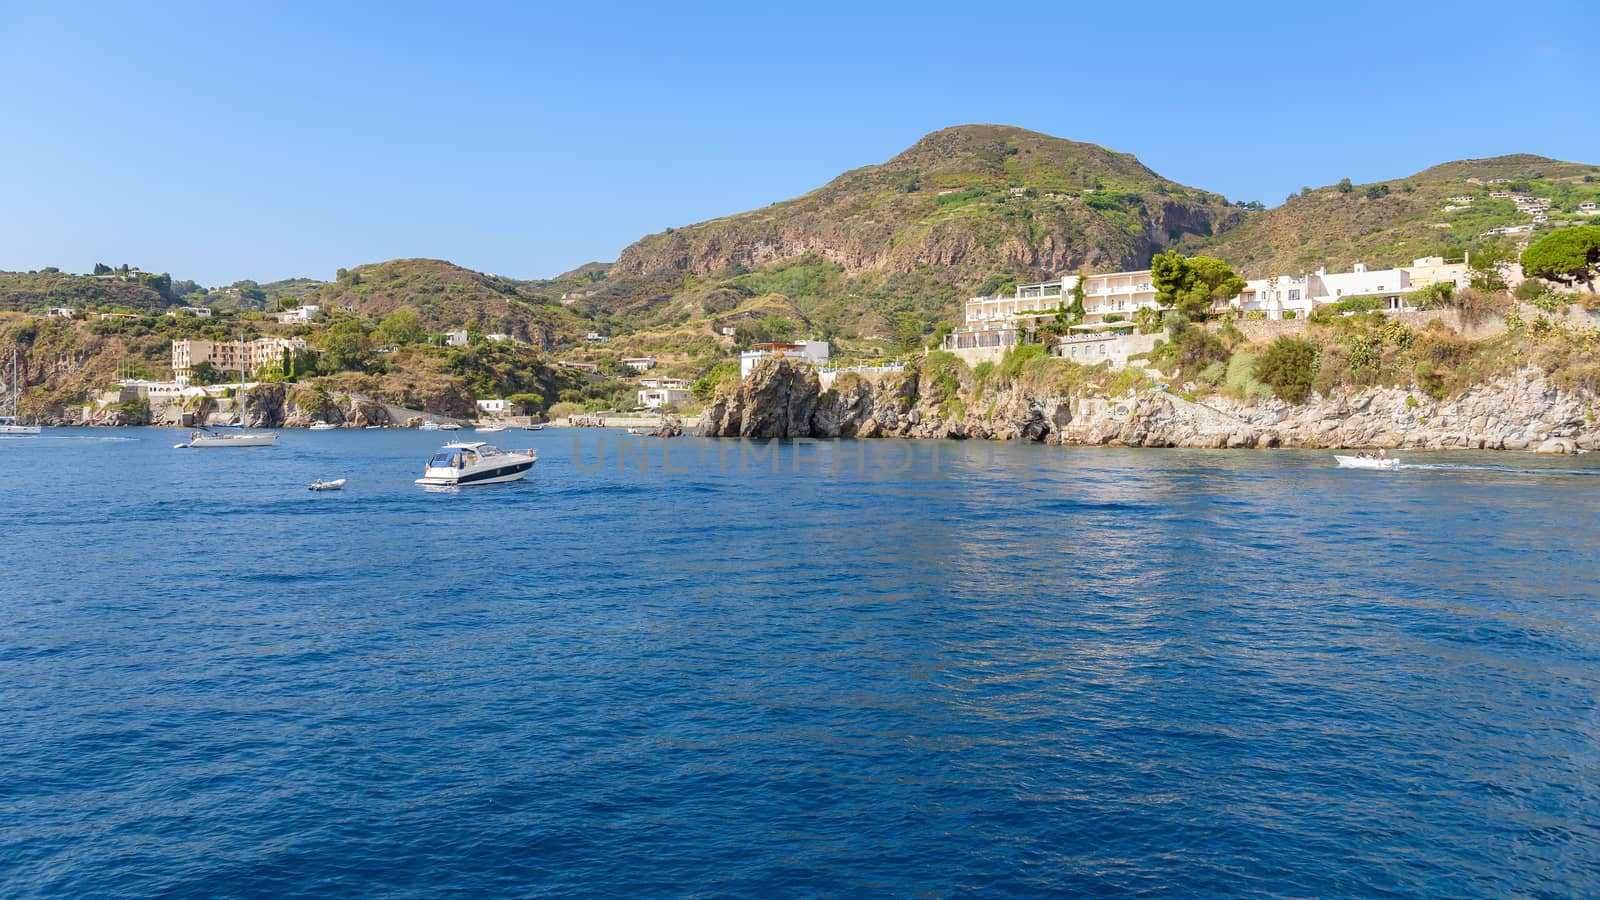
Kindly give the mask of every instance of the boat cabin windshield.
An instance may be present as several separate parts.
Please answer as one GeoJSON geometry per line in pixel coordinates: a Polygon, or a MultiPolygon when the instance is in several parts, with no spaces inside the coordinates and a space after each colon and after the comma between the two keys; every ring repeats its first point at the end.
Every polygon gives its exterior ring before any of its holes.
{"type": "Polygon", "coordinates": [[[493,446],[485,444],[472,447],[447,447],[436,452],[427,465],[432,468],[468,468],[477,464],[484,458],[499,455],[504,452],[493,446]]]}

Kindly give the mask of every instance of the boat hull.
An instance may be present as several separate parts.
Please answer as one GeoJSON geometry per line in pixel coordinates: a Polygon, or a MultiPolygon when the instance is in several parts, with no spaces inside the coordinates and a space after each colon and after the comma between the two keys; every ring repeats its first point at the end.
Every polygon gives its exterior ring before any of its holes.
{"type": "Polygon", "coordinates": [[[1398,470],[1400,464],[1398,459],[1385,459],[1365,458],[1337,455],[1335,457],[1338,467],[1360,469],[1387,470],[1398,470]]]}
{"type": "Polygon", "coordinates": [[[278,436],[274,431],[264,433],[243,433],[235,435],[208,435],[192,436],[187,446],[196,449],[238,447],[273,446],[278,436]]]}
{"type": "Polygon", "coordinates": [[[430,468],[423,477],[415,480],[415,484],[429,486],[460,486],[479,485],[510,482],[522,479],[537,461],[533,457],[503,463],[477,471],[462,473],[449,469],[438,469],[430,468]]]}
{"type": "Polygon", "coordinates": [[[29,436],[36,436],[42,434],[42,427],[35,425],[0,425],[0,436],[12,437],[29,436]]]}

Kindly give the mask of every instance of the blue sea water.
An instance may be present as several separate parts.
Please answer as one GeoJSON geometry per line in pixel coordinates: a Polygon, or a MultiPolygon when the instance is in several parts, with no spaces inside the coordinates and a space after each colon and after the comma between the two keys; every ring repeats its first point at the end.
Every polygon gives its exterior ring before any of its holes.
{"type": "Polygon", "coordinates": [[[537,447],[542,459],[526,482],[446,492],[411,484],[441,436],[412,432],[285,432],[276,448],[179,451],[175,430],[64,430],[0,443],[6,540],[0,543],[0,897],[97,896],[1026,894],[1584,896],[1600,890],[1600,461],[1511,454],[1410,454],[1399,473],[1334,470],[1328,453],[1115,450],[946,442],[743,443],[561,431],[494,435],[501,447],[537,447]],[[317,477],[350,479],[342,494],[304,490],[317,477]]]}

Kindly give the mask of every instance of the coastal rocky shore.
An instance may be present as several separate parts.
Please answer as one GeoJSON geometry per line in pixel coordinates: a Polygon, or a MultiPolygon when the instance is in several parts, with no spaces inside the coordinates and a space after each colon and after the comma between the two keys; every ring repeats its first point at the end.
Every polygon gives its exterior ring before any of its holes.
{"type": "Polygon", "coordinates": [[[1117,397],[1045,394],[1024,386],[1001,387],[982,396],[950,396],[914,365],[875,380],[846,373],[825,391],[815,373],[782,359],[765,362],[729,394],[717,396],[701,416],[700,429],[708,436],[760,438],[836,437],[1025,440],[1063,444],[1206,448],[1339,447],[1538,450],[1553,452],[1600,449],[1599,396],[1552,385],[1541,371],[1530,367],[1444,400],[1397,388],[1370,388],[1330,397],[1314,395],[1298,406],[1278,400],[1240,401],[1217,394],[1192,402],[1160,388],[1117,397]]]}

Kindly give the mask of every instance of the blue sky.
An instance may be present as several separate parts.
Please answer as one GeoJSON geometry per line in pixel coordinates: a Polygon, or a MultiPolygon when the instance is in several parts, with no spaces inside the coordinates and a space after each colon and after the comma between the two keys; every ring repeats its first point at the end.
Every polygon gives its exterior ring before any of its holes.
{"type": "Polygon", "coordinates": [[[0,172],[0,269],[86,271],[97,261],[135,265],[215,285],[241,278],[331,277],[337,267],[404,256],[431,256],[514,277],[542,277],[615,254],[639,235],[764,205],[813,189],[848,168],[884,161],[933,129],[975,121],[1013,124],[1130,153],[1169,179],[1272,205],[1303,184],[1392,179],[1446,160],[1521,152],[1600,163],[1600,113],[1593,104],[1600,2],[1563,0],[1514,7],[1487,3],[1194,4],[1118,3],[495,4],[213,3],[113,4],[0,0],[0,172]]]}

